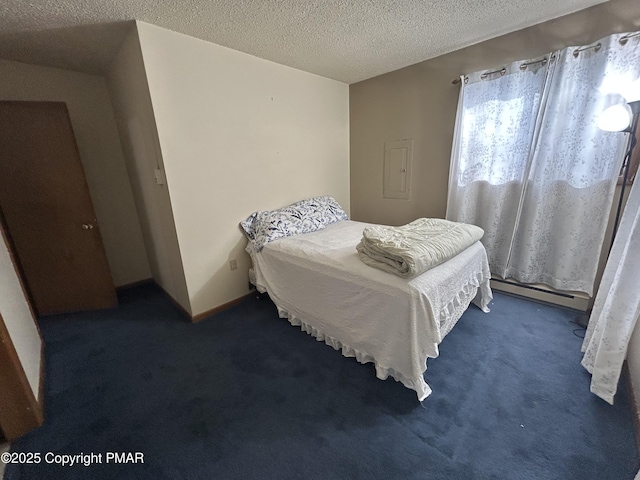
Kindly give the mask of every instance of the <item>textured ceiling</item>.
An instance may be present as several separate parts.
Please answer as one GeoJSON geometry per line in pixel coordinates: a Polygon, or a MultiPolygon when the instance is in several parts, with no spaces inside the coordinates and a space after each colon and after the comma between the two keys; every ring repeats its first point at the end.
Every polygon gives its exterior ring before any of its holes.
{"type": "Polygon", "coordinates": [[[488,39],[597,4],[600,0],[327,0],[0,0],[0,58],[103,74],[122,41],[130,20],[137,19],[279,63],[348,83],[352,83],[388,72],[488,39]]]}

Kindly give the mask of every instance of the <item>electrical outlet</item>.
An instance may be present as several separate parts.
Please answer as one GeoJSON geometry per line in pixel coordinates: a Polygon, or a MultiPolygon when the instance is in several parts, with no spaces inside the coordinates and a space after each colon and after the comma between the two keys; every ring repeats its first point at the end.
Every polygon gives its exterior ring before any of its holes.
{"type": "Polygon", "coordinates": [[[236,259],[231,259],[229,263],[230,267],[230,270],[236,270],[237,268],[237,263],[236,259]]]}

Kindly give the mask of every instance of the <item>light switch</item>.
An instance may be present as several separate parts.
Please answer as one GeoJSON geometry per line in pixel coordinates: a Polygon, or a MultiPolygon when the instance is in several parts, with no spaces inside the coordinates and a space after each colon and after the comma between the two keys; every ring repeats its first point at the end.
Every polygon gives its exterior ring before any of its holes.
{"type": "Polygon", "coordinates": [[[155,168],[154,171],[156,183],[159,185],[163,185],[165,184],[165,180],[163,171],[159,168],[155,168]]]}

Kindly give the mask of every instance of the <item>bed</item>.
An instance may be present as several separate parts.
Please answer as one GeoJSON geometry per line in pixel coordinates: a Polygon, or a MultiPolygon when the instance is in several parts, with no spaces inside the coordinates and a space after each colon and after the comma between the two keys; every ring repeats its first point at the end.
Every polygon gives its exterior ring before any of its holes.
{"type": "Polygon", "coordinates": [[[438,357],[438,346],[455,325],[472,301],[486,313],[492,296],[489,284],[490,274],[485,249],[479,241],[454,257],[412,279],[405,279],[371,267],[361,261],[355,248],[368,224],[349,220],[338,220],[312,232],[287,235],[267,243],[258,249],[253,241],[248,241],[247,250],[252,260],[251,281],[259,292],[267,293],[276,306],[280,317],[341,352],[345,357],[354,357],[361,363],[374,363],[377,377],[384,380],[390,376],[415,392],[421,402],[432,392],[424,378],[428,358],[438,357]]]}

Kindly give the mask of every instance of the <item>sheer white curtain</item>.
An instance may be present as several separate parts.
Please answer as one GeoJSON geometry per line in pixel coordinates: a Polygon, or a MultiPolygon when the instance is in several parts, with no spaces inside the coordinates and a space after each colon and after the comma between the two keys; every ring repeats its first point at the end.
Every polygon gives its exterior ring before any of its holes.
{"type": "Polygon", "coordinates": [[[584,353],[582,364],[592,375],[591,391],[606,401],[612,404],[631,335],[638,320],[640,312],[640,187],[637,180],[632,187],[595,301],[582,349],[584,353]]]}
{"type": "Polygon", "coordinates": [[[506,268],[520,201],[523,191],[533,138],[545,80],[546,68],[520,70],[521,61],[504,67],[504,74],[495,73],[482,79],[482,72],[471,74],[463,81],[459,99],[451,162],[446,218],[453,220],[478,225],[486,231],[482,241],[486,248],[492,271],[502,276],[506,268]]]}
{"type": "Polygon", "coordinates": [[[550,56],[547,69],[515,71],[522,62],[507,67],[512,74],[497,79],[491,78],[462,86],[451,165],[447,219],[477,224],[487,232],[483,240],[488,251],[492,273],[505,278],[510,277],[525,283],[543,283],[560,290],[575,290],[592,294],[598,261],[625,144],[624,136],[598,130],[596,119],[600,112],[612,102],[612,94],[622,81],[637,78],[640,73],[640,51],[638,41],[619,43],[620,34],[599,41],[600,46],[576,52],[576,46],[550,56]],[[502,84],[510,79],[514,90],[506,90],[502,84]]]}
{"type": "Polygon", "coordinates": [[[557,54],[554,70],[547,85],[548,98],[542,113],[542,125],[535,148],[519,221],[517,226],[506,276],[528,283],[543,283],[560,290],[582,291],[592,295],[602,245],[626,142],[625,135],[601,131],[597,125],[598,116],[611,103],[610,91],[631,76],[635,79],[640,73],[639,50],[619,43],[619,34],[599,41],[600,48],[591,48],[581,51],[575,57],[576,48],[568,48],[557,54]]]}

